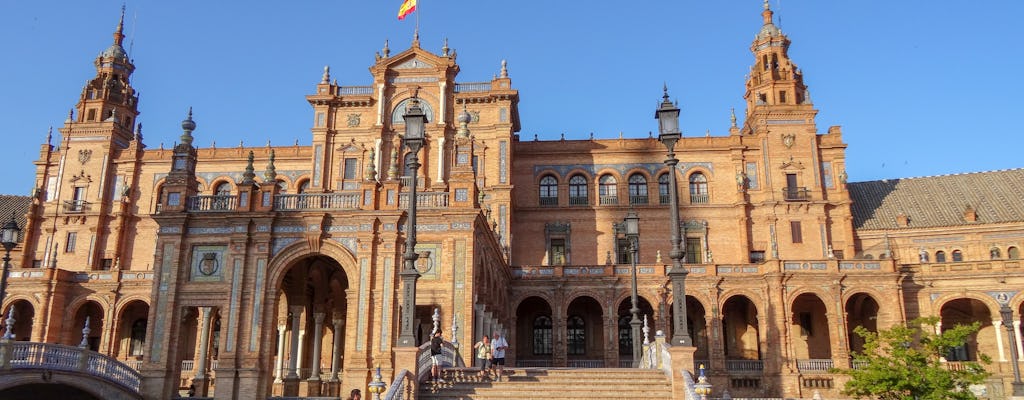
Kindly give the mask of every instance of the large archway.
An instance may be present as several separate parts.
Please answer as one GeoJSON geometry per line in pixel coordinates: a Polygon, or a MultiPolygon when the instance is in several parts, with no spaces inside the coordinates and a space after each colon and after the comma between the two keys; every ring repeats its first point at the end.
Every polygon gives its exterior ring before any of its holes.
{"type": "Polygon", "coordinates": [[[705,308],[701,302],[692,296],[687,296],[687,305],[688,323],[687,327],[693,344],[697,349],[694,355],[695,360],[705,360],[706,365],[711,363],[708,361],[710,358],[710,346],[705,308]]]}
{"type": "Polygon", "coordinates": [[[603,367],[605,358],[605,342],[603,310],[599,302],[590,296],[580,296],[570,302],[566,314],[566,354],[569,367],[603,367]]]}
{"type": "Polygon", "coordinates": [[[107,400],[99,397],[88,392],[72,386],[60,384],[35,383],[17,386],[0,391],[0,398],[8,400],[27,400],[50,399],[73,400],[107,400]]]}
{"type": "Polygon", "coordinates": [[[848,340],[849,349],[851,353],[860,353],[864,351],[864,346],[865,342],[864,338],[854,332],[858,326],[862,327],[870,332],[878,332],[878,320],[879,304],[874,298],[865,293],[857,293],[848,298],[845,306],[845,310],[847,321],[846,333],[848,340]]]}
{"type": "Polygon", "coordinates": [[[104,319],[105,312],[102,306],[95,301],[89,300],[84,303],[72,314],[74,316],[70,324],[66,323],[63,344],[75,346],[80,346],[84,339],[88,348],[93,351],[99,351],[103,335],[104,319]],[[86,334],[85,328],[87,321],[89,327],[88,334],[86,334]]]}
{"type": "Polygon", "coordinates": [[[139,300],[133,300],[122,307],[116,328],[117,334],[111,355],[120,360],[124,360],[130,364],[136,364],[136,361],[141,361],[144,353],[149,306],[146,302],[139,300]]]}
{"type": "MultiPolygon", "coordinates": [[[[632,304],[631,297],[627,297],[619,302],[617,313],[617,338],[618,352],[620,363],[619,367],[631,367],[633,363],[633,349],[632,328],[631,324],[632,318],[632,304]]],[[[655,327],[655,320],[653,316],[654,312],[652,305],[642,296],[638,296],[638,318],[642,324],[645,318],[649,329],[649,333],[648,337],[650,341],[654,341],[655,327]]],[[[643,334],[641,330],[637,339],[638,342],[643,343],[643,334]]]]}
{"type": "Polygon", "coordinates": [[[547,301],[539,297],[533,296],[522,300],[516,310],[516,343],[512,344],[512,348],[516,350],[516,367],[552,367],[553,347],[553,328],[552,309],[547,301]]]}
{"type": "Polygon", "coordinates": [[[338,393],[340,376],[343,372],[345,341],[345,326],[348,313],[348,297],[346,293],[350,287],[350,280],[339,262],[332,258],[322,255],[311,255],[291,262],[283,275],[276,291],[276,304],[273,320],[277,331],[274,356],[267,367],[274,375],[270,390],[276,395],[295,396],[300,392],[315,395],[323,393],[338,393]],[[287,382],[298,382],[297,386],[287,382]]]}
{"type": "Polygon", "coordinates": [[[737,295],[729,298],[723,305],[722,328],[724,339],[724,347],[726,360],[761,360],[761,351],[759,339],[760,335],[758,323],[758,312],[756,307],[750,299],[742,295],[737,295]]]}
{"type": "Polygon", "coordinates": [[[980,329],[968,337],[963,345],[953,348],[946,356],[947,361],[979,361],[979,353],[995,358],[999,357],[999,349],[996,340],[997,335],[992,324],[993,319],[992,314],[988,306],[980,300],[967,298],[960,298],[944,303],[940,311],[941,321],[941,327],[943,331],[958,325],[968,325],[976,322],[980,324],[980,329]]]}
{"type": "Polygon", "coordinates": [[[790,322],[791,342],[798,369],[802,371],[826,371],[832,367],[832,353],[830,336],[830,324],[825,303],[814,293],[804,293],[797,296],[793,301],[791,308],[792,315],[790,322]]]}

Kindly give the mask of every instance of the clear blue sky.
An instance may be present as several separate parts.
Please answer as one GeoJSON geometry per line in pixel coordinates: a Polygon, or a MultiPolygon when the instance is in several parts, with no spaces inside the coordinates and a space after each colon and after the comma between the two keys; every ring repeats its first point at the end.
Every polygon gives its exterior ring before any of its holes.
{"type": "MultiPolygon", "coordinates": [[[[834,125],[843,125],[850,179],[856,181],[1023,167],[1024,131],[1017,123],[1024,100],[1022,25],[1024,2],[1017,0],[965,1],[865,1],[771,0],[777,23],[792,39],[791,56],[803,71],[818,113],[819,133],[834,125]]],[[[421,46],[439,53],[444,36],[458,53],[459,82],[488,81],[506,58],[513,84],[520,92],[521,140],[588,137],[644,137],[657,127],[652,115],[664,81],[681,106],[684,136],[726,135],[731,107],[742,117],[744,77],[753,61],[749,47],[761,24],[761,1],[540,1],[420,0],[421,46]]],[[[311,109],[303,96],[312,93],[326,63],[341,85],[368,85],[374,53],[390,38],[393,54],[406,49],[411,41],[415,20],[397,21],[395,15],[401,1],[128,1],[127,31],[136,68],[132,85],[141,92],[141,117],[147,147],[170,146],[180,133],[180,122],[189,106],[195,109],[197,145],[236,146],[241,139],[250,144],[310,143],[311,109]]],[[[0,193],[28,194],[33,184],[35,161],[49,125],[59,127],[77,100],[85,81],[94,75],[93,59],[110,44],[122,1],[0,1],[0,36],[4,62],[0,63],[0,117],[3,121],[5,179],[0,184],[0,193]]]]}

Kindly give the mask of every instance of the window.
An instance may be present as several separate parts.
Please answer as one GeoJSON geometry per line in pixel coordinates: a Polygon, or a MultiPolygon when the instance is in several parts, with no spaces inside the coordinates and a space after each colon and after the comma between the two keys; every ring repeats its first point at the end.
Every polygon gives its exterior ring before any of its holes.
{"type": "Polygon", "coordinates": [[[786,103],[787,98],[787,94],[786,91],[780,91],[779,96],[779,103],[782,104],[786,103]]]}
{"type": "Polygon", "coordinates": [[[698,172],[690,175],[689,181],[690,197],[690,202],[693,204],[704,204],[709,202],[707,179],[703,174],[698,172]]]}
{"type": "Polygon", "coordinates": [[[1015,260],[1020,258],[1019,250],[1016,246],[1012,246],[1007,249],[1007,255],[1008,259],[1015,260]]]}
{"type": "Polygon", "coordinates": [[[144,353],[147,319],[141,318],[135,321],[131,327],[129,355],[132,356],[143,356],[144,353]]]}
{"type": "Polygon", "coordinates": [[[761,250],[757,251],[751,251],[749,254],[749,259],[751,263],[761,263],[765,261],[765,251],[761,250]]]}
{"type": "Polygon", "coordinates": [[[587,179],[582,175],[575,175],[569,179],[569,205],[585,205],[589,204],[588,197],[587,179]]]}
{"type": "Polygon", "coordinates": [[[791,229],[792,243],[796,244],[798,243],[802,243],[802,229],[800,221],[790,221],[791,229]]]}
{"type": "Polygon", "coordinates": [[[280,180],[277,185],[279,194],[286,194],[288,191],[288,184],[286,181],[280,180]]]}
{"type": "Polygon", "coordinates": [[[113,265],[113,259],[109,258],[103,258],[102,261],[101,266],[101,270],[108,270],[112,269],[113,265]]]}
{"type": "Polygon", "coordinates": [[[800,336],[813,336],[813,331],[812,329],[813,325],[812,320],[812,316],[810,312],[802,312],[799,314],[800,336]]]}
{"type": "Polygon", "coordinates": [[[217,184],[215,189],[214,194],[218,196],[227,196],[231,195],[231,189],[230,185],[226,182],[222,182],[217,184]]]}
{"type": "Polygon", "coordinates": [[[325,114],[322,112],[318,112],[316,115],[316,127],[323,127],[325,124],[325,114]]]}
{"type": "Polygon", "coordinates": [[[1000,259],[1001,257],[1001,253],[1000,249],[996,247],[992,247],[990,250],[990,259],[995,260],[1000,259]]]}
{"type": "Polygon", "coordinates": [[[946,255],[944,251],[937,251],[935,254],[935,261],[938,263],[945,263],[946,261],[946,255]]]}
{"type": "Polygon", "coordinates": [[[599,180],[599,194],[600,204],[609,204],[613,205],[618,204],[617,197],[617,181],[613,175],[602,175],[599,180]]]}
{"type": "Polygon", "coordinates": [[[630,323],[632,317],[629,315],[624,315],[619,317],[618,324],[618,330],[619,352],[620,356],[632,356],[632,329],[630,323]]]}
{"type": "Polygon", "coordinates": [[[557,179],[550,175],[547,175],[540,179],[540,188],[539,203],[543,206],[555,206],[558,204],[557,185],[557,179]]]}
{"type": "Polygon", "coordinates": [[[631,252],[628,239],[624,237],[618,237],[616,240],[616,255],[617,253],[616,262],[618,264],[631,264],[631,252]]]}
{"type": "Polygon", "coordinates": [[[557,239],[551,239],[550,242],[549,265],[566,265],[566,244],[564,238],[559,238],[557,239]]]}
{"type": "Polygon", "coordinates": [[[585,332],[585,323],[582,317],[573,315],[568,318],[566,329],[567,327],[567,342],[568,346],[567,353],[570,355],[583,355],[586,353],[585,332]]]}
{"type": "Polygon", "coordinates": [[[648,190],[646,177],[641,174],[638,173],[631,175],[628,179],[629,198],[630,204],[648,204],[648,190]]]}
{"type": "Polygon", "coordinates": [[[959,250],[954,250],[952,253],[952,261],[955,262],[962,262],[963,260],[962,252],[959,250]]]}
{"type": "Polygon", "coordinates": [[[77,236],[77,232],[68,232],[66,237],[65,250],[66,253],[71,253],[75,251],[76,242],[77,236]]]}
{"type": "Polygon", "coordinates": [[[686,263],[694,264],[698,264],[702,263],[702,257],[703,251],[701,242],[701,238],[689,238],[685,238],[686,263]]]}
{"type": "Polygon", "coordinates": [[[72,201],[67,211],[78,212],[84,211],[85,203],[85,198],[86,188],[82,186],[78,186],[73,188],[72,201]]]}
{"type": "Polygon", "coordinates": [[[533,355],[552,355],[552,322],[551,318],[545,315],[535,317],[533,324],[533,355]]]}
{"type": "Polygon", "coordinates": [[[344,166],[343,179],[350,180],[356,179],[357,175],[357,158],[344,158],[344,166]]]}
{"type": "Polygon", "coordinates": [[[664,173],[658,176],[659,196],[659,204],[669,204],[671,200],[669,199],[670,191],[670,181],[669,183],[670,176],[668,173],[664,173]]]}
{"type": "Polygon", "coordinates": [[[87,121],[94,121],[96,118],[96,109],[90,109],[89,108],[88,113],[87,121]]]}
{"type": "Polygon", "coordinates": [[[306,193],[308,190],[310,185],[310,181],[308,180],[302,180],[304,181],[300,181],[300,182],[297,189],[299,194],[306,193]]]}

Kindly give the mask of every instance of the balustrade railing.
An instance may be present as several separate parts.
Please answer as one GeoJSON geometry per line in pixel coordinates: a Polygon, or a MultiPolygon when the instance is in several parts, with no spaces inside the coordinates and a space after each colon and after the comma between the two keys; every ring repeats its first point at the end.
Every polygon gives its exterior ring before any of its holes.
{"type": "Polygon", "coordinates": [[[517,359],[516,362],[516,367],[525,368],[548,368],[553,366],[552,360],[548,359],[517,359]]]}
{"type": "Polygon", "coordinates": [[[639,205],[648,204],[649,200],[649,199],[647,195],[632,195],[630,196],[629,197],[629,203],[632,205],[639,205]]]}
{"type": "Polygon", "coordinates": [[[7,365],[0,365],[0,369],[8,368],[15,369],[38,369],[75,372],[88,374],[122,386],[138,393],[141,378],[140,374],[130,366],[115,359],[86,349],[56,344],[29,342],[6,342],[0,346],[11,346],[11,358],[6,361],[7,365]]]}
{"type": "Polygon", "coordinates": [[[405,369],[401,369],[395,377],[388,389],[384,394],[383,399],[388,400],[394,400],[415,399],[415,382],[417,378],[412,373],[405,369]]]}
{"type": "Polygon", "coordinates": [[[783,196],[786,201],[806,201],[810,199],[809,190],[805,187],[784,187],[782,191],[783,196]]]}
{"type": "Polygon", "coordinates": [[[705,193],[703,194],[695,194],[691,193],[690,196],[690,203],[693,204],[707,204],[709,201],[709,195],[705,193]]]}
{"type": "Polygon", "coordinates": [[[71,200],[66,202],[65,200],[63,210],[67,213],[78,213],[85,212],[89,211],[91,207],[91,203],[83,200],[71,200]]]}
{"type": "Polygon", "coordinates": [[[759,372],[763,371],[763,360],[726,360],[726,369],[731,372],[759,372]]]}
{"type": "Polygon", "coordinates": [[[182,360],[181,363],[181,371],[184,372],[190,372],[194,371],[195,364],[194,360],[182,360]]]}
{"type": "Polygon", "coordinates": [[[558,197],[545,197],[543,196],[539,198],[539,204],[542,206],[557,206],[558,204],[558,197]]]}
{"type": "Polygon", "coordinates": [[[361,202],[361,195],[358,193],[312,193],[308,194],[278,194],[274,200],[274,210],[279,211],[323,210],[359,209],[361,202]]]}
{"type": "Polygon", "coordinates": [[[605,360],[567,360],[567,367],[572,368],[605,368],[605,360]]]}
{"type": "Polygon", "coordinates": [[[599,196],[599,203],[602,205],[617,205],[618,203],[618,198],[617,196],[613,196],[601,195],[603,196],[599,196]]]}
{"type": "Polygon", "coordinates": [[[589,205],[589,201],[588,197],[584,196],[570,196],[567,203],[571,206],[584,206],[589,205]]]}
{"type": "Polygon", "coordinates": [[[833,368],[834,364],[832,359],[802,359],[797,361],[797,367],[800,372],[826,372],[833,368]]]}
{"type": "Polygon", "coordinates": [[[338,90],[338,95],[369,95],[373,93],[373,86],[340,86],[338,90]]]}
{"type": "Polygon", "coordinates": [[[481,92],[485,92],[490,91],[492,85],[488,82],[468,82],[466,83],[456,83],[455,88],[455,93],[481,92]]]}
{"type": "Polygon", "coordinates": [[[186,207],[189,212],[221,212],[234,210],[237,199],[236,195],[200,195],[190,197],[187,202],[186,207]]]}
{"type": "MultiPolygon", "coordinates": [[[[418,192],[416,197],[417,203],[417,208],[447,208],[448,204],[449,192],[418,192]]],[[[401,193],[399,196],[399,208],[404,209],[408,207],[408,193],[401,193]]]]}
{"type": "MultiPolygon", "coordinates": [[[[429,377],[432,365],[430,350],[430,343],[428,342],[420,346],[417,353],[417,371],[416,376],[419,381],[426,381],[429,377]]],[[[450,342],[446,341],[442,343],[442,352],[441,363],[442,367],[465,367],[463,360],[458,355],[458,349],[450,342]]]]}

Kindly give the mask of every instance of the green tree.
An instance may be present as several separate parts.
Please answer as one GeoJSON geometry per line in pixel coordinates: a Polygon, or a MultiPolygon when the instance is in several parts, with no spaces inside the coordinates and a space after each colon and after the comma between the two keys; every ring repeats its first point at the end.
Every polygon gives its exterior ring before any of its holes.
{"type": "MultiPolygon", "coordinates": [[[[898,326],[875,333],[859,326],[853,331],[865,339],[864,352],[854,353],[853,362],[859,368],[834,371],[852,378],[845,386],[843,394],[859,398],[868,397],[883,400],[947,400],[976,399],[975,395],[968,389],[969,385],[983,382],[988,374],[979,362],[966,362],[961,369],[951,370],[939,360],[953,348],[963,345],[968,337],[979,330],[980,324],[957,325],[939,334],[933,333],[932,329],[921,329],[921,326],[936,326],[937,317],[915,319],[907,326],[898,326]]],[[[987,365],[990,361],[987,356],[979,353],[979,360],[987,365]]]]}

